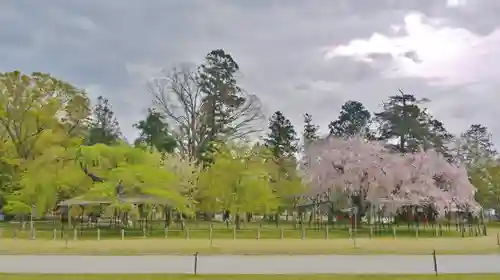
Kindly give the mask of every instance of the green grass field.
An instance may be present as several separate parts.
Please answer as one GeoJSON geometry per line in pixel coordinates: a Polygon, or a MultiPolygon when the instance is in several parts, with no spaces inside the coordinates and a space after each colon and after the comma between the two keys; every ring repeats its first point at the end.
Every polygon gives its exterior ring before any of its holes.
{"type": "Polygon", "coordinates": [[[213,223],[213,229],[209,230],[209,224],[205,222],[190,222],[186,229],[182,230],[174,226],[165,231],[161,222],[151,223],[146,232],[136,229],[126,229],[122,240],[121,229],[105,227],[98,229],[81,227],[71,228],[61,231],[61,225],[48,222],[35,222],[36,236],[35,240],[30,240],[29,226],[22,227],[15,223],[0,223],[0,254],[72,254],[117,255],[170,254],[192,254],[196,252],[203,254],[428,254],[436,249],[440,254],[483,254],[500,253],[497,238],[500,228],[492,226],[488,227],[488,236],[483,236],[476,226],[468,228],[463,237],[453,224],[449,229],[445,226],[437,227],[420,227],[418,231],[414,228],[406,225],[378,229],[363,227],[353,232],[345,225],[337,225],[319,229],[309,228],[295,229],[291,223],[282,223],[280,227],[270,223],[245,223],[242,229],[237,230],[222,223],[213,223]]]}
{"type": "Polygon", "coordinates": [[[73,254],[96,255],[136,255],[159,254],[177,254],[190,255],[196,252],[207,255],[214,254],[254,254],[258,255],[281,254],[430,254],[434,249],[440,254],[485,254],[500,253],[500,249],[494,236],[485,237],[461,238],[403,238],[399,239],[385,238],[370,239],[366,238],[356,239],[356,248],[353,247],[355,241],[347,239],[332,239],[328,240],[314,239],[288,239],[278,240],[266,239],[258,240],[246,239],[228,240],[220,239],[211,241],[199,239],[184,240],[180,239],[142,239],[120,240],[80,240],[76,241],[70,240],[66,241],[62,240],[40,240],[0,239],[0,254],[73,254]]]}
{"type": "Polygon", "coordinates": [[[0,279],[5,280],[84,280],[135,280],[137,279],[146,280],[233,280],[307,280],[311,279],[318,280],[327,280],[331,279],[340,280],[425,280],[429,279],[444,280],[495,280],[500,279],[500,275],[442,275],[438,276],[430,275],[195,275],[197,276],[189,275],[111,275],[66,275],[32,274],[28,275],[16,274],[0,274],[0,279]]]}

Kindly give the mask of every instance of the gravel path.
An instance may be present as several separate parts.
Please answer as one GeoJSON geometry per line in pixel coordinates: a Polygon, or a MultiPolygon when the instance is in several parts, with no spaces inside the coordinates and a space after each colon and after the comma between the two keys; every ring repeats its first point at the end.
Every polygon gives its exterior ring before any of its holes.
{"type": "MultiPolygon", "coordinates": [[[[326,256],[198,256],[198,273],[203,274],[306,274],[315,273],[370,274],[374,273],[395,274],[429,274],[434,273],[432,256],[351,256],[330,255],[326,256]]],[[[136,273],[140,274],[173,273],[193,273],[194,267],[194,256],[63,256],[59,255],[41,256],[24,255],[20,256],[13,256],[0,255],[0,272],[9,273],[52,273],[56,274],[107,273],[136,273]]],[[[483,255],[479,256],[467,255],[458,256],[445,255],[437,257],[439,273],[500,273],[500,255],[483,255]]]]}

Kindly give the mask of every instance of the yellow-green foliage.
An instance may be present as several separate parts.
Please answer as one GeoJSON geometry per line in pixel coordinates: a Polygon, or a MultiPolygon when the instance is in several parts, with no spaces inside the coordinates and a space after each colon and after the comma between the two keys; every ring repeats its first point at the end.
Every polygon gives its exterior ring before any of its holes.
{"type": "Polygon", "coordinates": [[[89,109],[89,101],[84,92],[60,80],[54,78],[47,74],[37,73],[27,75],[17,72],[0,73],[0,132],[6,141],[11,142],[17,157],[24,159],[30,159],[42,148],[38,143],[47,130],[61,130],[67,132],[74,131],[78,125],[87,117],[89,109]]]}
{"type": "MultiPolygon", "coordinates": [[[[79,141],[76,132],[81,131],[82,124],[88,115],[89,103],[85,93],[69,84],[42,73],[35,73],[28,75],[17,72],[0,73],[0,136],[2,140],[0,151],[1,172],[9,176],[3,176],[1,181],[0,195],[11,201],[6,210],[17,208],[20,204],[25,204],[24,208],[30,208],[36,205],[37,211],[42,212],[55,203],[57,190],[54,186],[64,185],[57,181],[59,173],[71,173],[71,171],[60,167],[65,164],[63,160],[55,160],[62,154],[66,155],[63,147],[75,146],[79,141]]],[[[71,177],[68,175],[63,178],[71,177]]]]}
{"type": "Polygon", "coordinates": [[[482,165],[477,166],[469,170],[469,177],[472,183],[477,189],[476,195],[476,200],[485,208],[500,209],[500,164],[497,162],[489,162],[489,163],[482,165]]]}
{"type": "MultiPolygon", "coordinates": [[[[116,187],[120,182],[124,188],[125,195],[131,196],[148,195],[156,197],[160,201],[165,201],[179,210],[186,212],[192,211],[192,201],[185,195],[185,191],[194,182],[193,178],[197,176],[196,169],[188,169],[191,164],[173,156],[165,158],[159,153],[147,151],[127,145],[108,146],[101,144],[86,146],[67,148],[56,146],[46,149],[44,153],[25,164],[24,172],[20,175],[18,195],[10,200],[27,205],[35,205],[38,213],[41,214],[54,207],[59,199],[82,195],[87,199],[116,199],[116,187]],[[84,173],[84,169],[91,173],[104,179],[104,182],[94,182],[84,173]],[[191,172],[191,176],[186,176],[186,172],[191,172]]],[[[112,207],[122,208],[127,206],[116,200],[112,207]]]]}
{"type": "Polygon", "coordinates": [[[286,181],[278,176],[278,167],[273,161],[272,156],[269,151],[260,146],[240,145],[232,144],[224,147],[220,147],[217,153],[214,154],[214,163],[200,174],[198,189],[200,200],[200,208],[207,211],[219,211],[228,209],[234,213],[239,212],[255,212],[268,213],[273,212],[279,207],[282,202],[282,198],[293,193],[298,190],[301,183],[293,180],[286,181]]]}
{"type": "MultiPolygon", "coordinates": [[[[92,196],[112,198],[115,194],[115,188],[121,181],[125,194],[130,196],[143,195],[150,195],[169,202],[175,207],[180,210],[189,212],[191,203],[188,197],[183,194],[186,186],[190,184],[190,178],[186,177],[184,173],[178,171],[189,164],[176,157],[170,157],[164,158],[160,153],[137,148],[125,144],[114,146],[108,146],[101,144],[80,148],[79,164],[88,168],[88,171],[100,177],[105,179],[103,183],[95,183],[89,190],[86,195],[92,196]]],[[[198,175],[194,172],[193,176],[198,175]]]]}

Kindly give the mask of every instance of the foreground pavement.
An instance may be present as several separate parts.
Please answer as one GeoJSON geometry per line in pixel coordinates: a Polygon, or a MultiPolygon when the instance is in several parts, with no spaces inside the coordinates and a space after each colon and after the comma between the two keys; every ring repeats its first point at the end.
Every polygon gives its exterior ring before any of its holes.
{"type": "MultiPolygon", "coordinates": [[[[349,256],[335,255],[313,256],[227,256],[198,256],[197,273],[202,274],[299,274],[328,273],[355,274],[434,274],[433,256],[396,255],[386,256],[349,256]]],[[[108,274],[127,274],[194,273],[194,256],[100,256],[28,255],[0,255],[0,273],[39,273],[62,274],[93,274],[97,273],[108,274]]],[[[437,257],[438,273],[500,273],[500,255],[444,255],[437,257]]]]}

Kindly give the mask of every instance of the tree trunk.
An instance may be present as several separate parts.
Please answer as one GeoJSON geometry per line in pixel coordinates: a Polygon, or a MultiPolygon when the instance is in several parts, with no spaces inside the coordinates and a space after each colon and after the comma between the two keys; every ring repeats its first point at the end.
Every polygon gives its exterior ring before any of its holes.
{"type": "Polygon", "coordinates": [[[165,228],[170,227],[171,223],[171,218],[172,214],[171,212],[171,208],[165,205],[164,208],[164,217],[165,221],[164,222],[164,226],[165,228]]]}
{"type": "Polygon", "coordinates": [[[235,225],[237,230],[241,229],[241,220],[240,215],[241,214],[237,213],[235,215],[235,225]]]}

